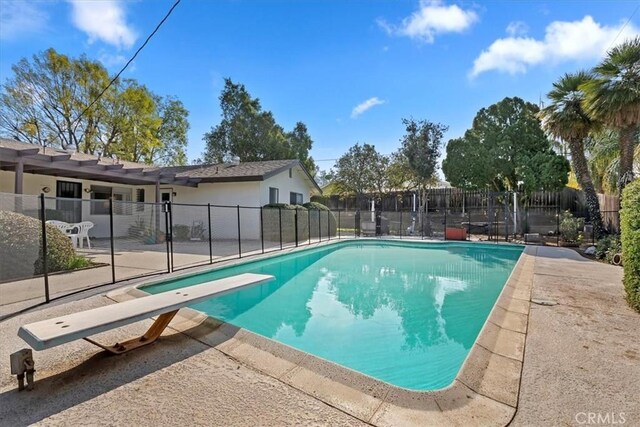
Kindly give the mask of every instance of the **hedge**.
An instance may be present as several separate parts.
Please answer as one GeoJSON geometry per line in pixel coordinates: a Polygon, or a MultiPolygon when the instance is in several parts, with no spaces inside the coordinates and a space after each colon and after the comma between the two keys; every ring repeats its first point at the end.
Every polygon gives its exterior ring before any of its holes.
{"type": "Polygon", "coordinates": [[[624,269],[624,276],[623,281],[627,296],[627,300],[631,307],[640,313],[640,179],[633,180],[633,182],[626,186],[623,192],[620,216],[621,216],[621,232],[622,254],[624,269]]]}
{"type": "Polygon", "coordinates": [[[298,241],[303,242],[309,240],[309,232],[311,235],[311,240],[317,238],[319,234],[323,240],[330,234],[332,238],[336,236],[336,220],[332,213],[322,215],[318,212],[330,212],[327,207],[319,203],[312,202],[301,205],[293,205],[280,203],[264,205],[263,214],[263,236],[266,241],[278,242],[280,238],[280,218],[282,221],[282,239],[283,243],[288,243],[295,242],[295,212],[290,212],[297,210],[298,214],[297,229],[298,227],[298,241]],[[328,216],[329,225],[327,230],[325,215],[328,216]]]}
{"type": "MultiPolygon", "coordinates": [[[[42,232],[42,225],[40,220],[18,213],[6,211],[0,211],[0,281],[4,281],[30,277],[43,273],[43,259],[41,238],[42,232]]],[[[51,272],[69,269],[75,261],[76,256],[70,239],[55,227],[46,225],[47,239],[47,252],[48,270],[51,272]]]]}
{"type": "Polygon", "coordinates": [[[317,202],[308,202],[302,205],[309,210],[316,210],[327,211],[331,210],[328,207],[321,203],[317,202]]]}

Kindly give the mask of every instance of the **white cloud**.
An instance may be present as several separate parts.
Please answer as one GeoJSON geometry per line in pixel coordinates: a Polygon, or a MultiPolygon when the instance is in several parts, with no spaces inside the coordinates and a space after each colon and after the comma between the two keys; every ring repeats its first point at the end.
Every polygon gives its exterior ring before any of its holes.
{"type": "Polygon", "coordinates": [[[387,101],[381,100],[377,97],[373,97],[366,100],[354,107],[351,114],[351,118],[355,118],[362,114],[374,106],[383,104],[387,101]]]}
{"type": "Polygon", "coordinates": [[[529,29],[528,25],[524,22],[520,21],[514,21],[509,23],[506,29],[507,34],[512,37],[518,36],[522,36],[528,33],[529,29]]]}
{"type": "Polygon", "coordinates": [[[554,21],[546,27],[544,39],[540,40],[530,37],[519,37],[514,35],[496,40],[474,60],[473,68],[470,73],[471,78],[484,72],[495,70],[511,74],[525,73],[529,67],[543,63],[557,63],[565,61],[599,59],[604,55],[612,42],[618,36],[617,41],[621,42],[630,37],[640,34],[639,30],[630,23],[622,29],[624,22],[616,26],[608,26],[597,23],[592,17],[587,15],[581,21],[554,21]]]}
{"type": "Polygon", "coordinates": [[[38,32],[45,28],[49,17],[45,11],[37,7],[34,3],[30,3],[23,0],[17,1],[10,1],[3,0],[0,9],[0,40],[9,40],[14,39],[38,32]]]}
{"type": "Polygon", "coordinates": [[[440,0],[421,0],[419,9],[403,20],[400,25],[396,25],[390,24],[381,18],[377,20],[378,25],[390,35],[405,36],[423,41],[427,43],[433,43],[436,35],[441,34],[454,32],[459,33],[465,30],[478,20],[478,16],[473,10],[465,10],[456,5],[446,5],[440,0]]]}
{"type": "Polygon", "coordinates": [[[101,52],[99,56],[99,60],[105,67],[109,68],[122,65],[128,60],[125,56],[118,54],[113,54],[105,52],[101,52]]]}
{"type": "Polygon", "coordinates": [[[124,8],[120,2],[115,0],[68,0],[72,7],[72,20],[75,26],[89,36],[89,42],[92,43],[98,40],[120,48],[130,48],[136,40],[137,34],[126,20],[126,13],[124,8]]]}

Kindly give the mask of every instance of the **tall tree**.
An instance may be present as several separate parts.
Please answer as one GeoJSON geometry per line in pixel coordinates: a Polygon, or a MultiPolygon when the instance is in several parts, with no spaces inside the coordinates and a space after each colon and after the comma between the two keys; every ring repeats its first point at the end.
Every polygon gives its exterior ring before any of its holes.
{"type": "Polygon", "coordinates": [[[114,97],[112,90],[84,116],[82,121],[76,120],[77,117],[109,82],[109,75],[105,68],[83,56],[77,60],[58,53],[52,48],[42,53],[34,56],[31,61],[24,58],[12,66],[13,78],[8,80],[3,84],[0,96],[0,127],[5,133],[18,140],[41,145],[47,144],[64,148],[82,149],[96,145],[101,137],[99,125],[99,119],[105,112],[104,102],[114,97]]]}
{"type": "Polygon", "coordinates": [[[562,188],[566,184],[570,167],[567,160],[554,152],[537,116],[539,109],[536,105],[516,97],[504,99],[496,104],[481,109],[474,118],[471,129],[467,130],[462,138],[453,139],[448,142],[442,167],[446,178],[454,186],[467,189],[489,188],[495,191],[516,190],[522,186],[525,191],[562,188]]]}
{"type": "Polygon", "coordinates": [[[277,160],[294,158],[299,160],[311,173],[315,171],[315,166],[309,152],[313,142],[307,131],[306,126],[299,121],[293,130],[287,133],[275,120],[271,111],[263,111],[259,99],[251,97],[244,85],[235,83],[227,78],[223,89],[219,97],[222,114],[221,122],[204,135],[203,139],[207,145],[202,160],[206,163],[220,163],[230,156],[238,156],[243,161],[277,160]]]}
{"type": "Polygon", "coordinates": [[[633,180],[634,176],[633,169],[634,147],[637,142],[637,136],[640,125],[640,36],[626,41],[610,50],[604,60],[594,68],[594,78],[583,84],[581,88],[586,94],[584,105],[589,114],[619,131],[620,170],[618,186],[620,193],[625,185],[633,180]]]}
{"type": "Polygon", "coordinates": [[[597,124],[587,114],[582,107],[584,100],[584,93],[579,89],[583,84],[591,79],[591,74],[584,72],[578,72],[573,74],[566,74],[553,84],[553,88],[547,95],[551,103],[539,113],[543,126],[550,134],[567,142],[570,152],[574,171],[581,188],[584,192],[588,211],[593,226],[594,236],[598,238],[603,235],[604,231],[600,210],[599,201],[594,187],[585,153],[585,141],[591,131],[597,128],[597,124]]]}
{"type": "Polygon", "coordinates": [[[401,140],[401,146],[397,153],[394,152],[392,165],[390,169],[390,178],[396,188],[410,188],[418,190],[420,197],[420,210],[423,211],[426,203],[426,190],[436,179],[437,162],[442,144],[444,133],[449,129],[445,125],[424,120],[415,120],[411,118],[401,121],[405,127],[405,134],[401,140]]]}
{"type": "Polygon", "coordinates": [[[182,127],[170,125],[171,121],[186,122],[187,112],[180,102],[183,111],[173,108],[164,108],[176,100],[170,99],[166,101],[132,79],[118,80],[97,100],[99,95],[112,79],[100,62],[91,60],[84,56],[74,59],[49,49],[28,59],[22,59],[12,67],[13,76],[4,83],[0,91],[0,132],[8,137],[35,144],[71,149],[90,154],[116,155],[123,160],[153,162],[157,153],[170,151],[174,164],[186,163],[185,147],[188,124],[182,123],[182,127]],[[169,136],[166,127],[173,127],[175,131],[169,136]]]}
{"type": "Polygon", "coordinates": [[[374,146],[366,143],[362,145],[357,143],[338,159],[335,166],[335,173],[334,180],[340,187],[355,194],[358,208],[359,209],[363,194],[369,193],[377,193],[384,191],[385,181],[385,174],[380,172],[386,169],[388,163],[388,159],[377,151],[374,146]]]}
{"type": "Polygon", "coordinates": [[[188,141],[187,134],[190,127],[188,120],[189,113],[182,102],[174,97],[167,97],[163,98],[157,97],[156,102],[158,105],[161,124],[157,131],[157,136],[161,143],[160,148],[152,151],[152,155],[153,163],[166,166],[187,165],[187,160],[186,150],[188,141]]]}
{"type": "Polygon", "coordinates": [[[313,176],[316,170],[316,165],[309,153],[313,145],[313,141],[305,124],[301,122],[297,122],[293,130],[286,134],[288,147],[286,156],[289,158],[299,159],[313,176]]]}

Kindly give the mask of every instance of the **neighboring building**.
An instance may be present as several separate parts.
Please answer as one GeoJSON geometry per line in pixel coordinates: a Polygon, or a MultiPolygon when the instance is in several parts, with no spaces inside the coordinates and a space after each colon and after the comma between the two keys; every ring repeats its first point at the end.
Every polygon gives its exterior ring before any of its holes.
{"type": "MultiPolygon", "coordinates": [[[[37,146],[0,138],[0,193],[35,195],[43,193],[47,196],[69,199],[55,201],[55,206],[48,204],[46,209],[54,209],[68,222],[92,221],[95,225],[92,234],[98,237],[107,236],[109,232],[109,198],[117,201],[154,203],[169,201],[173,203],[257,207],[270,203],[307,203],[312,195],[321,193],[320,188],[298,160],[281,160],[227,164],[160,167],[37,146]],[[85,201],[78,204],[74,199],[85,201]]],[[[114,215],[140,217],[149,209],[138,206],[134,209],[128,209],[125,203],[118,203],[114,215]]],[[[254,239],[259,232],[254,225],[257,216],[253,214],[248,218],[242,218],[241,224],[254,239]]],[[[122,235],[130,225],[125,221],[115,221],[116,234],[122,235]]],[[[235,228],[226,223],[218,224],[219,233],[229,228],[234,232],[237,227],[237,219],[235,228]]],[[[174,222],[180,221],[179,215],[175,215],[174,222]]]]}

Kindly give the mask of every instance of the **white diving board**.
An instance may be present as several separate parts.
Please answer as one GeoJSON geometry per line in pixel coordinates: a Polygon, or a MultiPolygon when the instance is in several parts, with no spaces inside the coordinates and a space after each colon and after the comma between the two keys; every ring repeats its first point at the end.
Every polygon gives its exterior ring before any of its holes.
{"type": "Polygon", "coordinates": [[[43,350],[80,339],[84,339],[114,354],[120,354],[155,341],[173,318],[180,308],[248,287],[274,280],[274,276],[250,273],[244,273],[238,275],[205,283],[122,302],[24,325],[19,328],[18,335],[35,350],[43,350]],[[110,346],[101,345],[87,337],[149,318],[159,316],[143,336],[110,346]]]}

